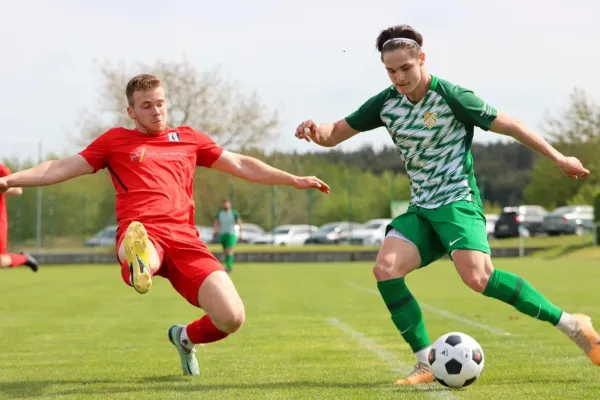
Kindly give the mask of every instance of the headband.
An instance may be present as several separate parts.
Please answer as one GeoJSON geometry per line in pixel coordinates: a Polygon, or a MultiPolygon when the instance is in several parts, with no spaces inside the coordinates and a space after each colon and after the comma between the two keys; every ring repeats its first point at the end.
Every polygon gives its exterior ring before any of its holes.
{"type": "Polygon", "coordinates": [[[412,44],[416,46],[416,47],[420,47],[420,45],[415,40],[407,38],[394,38],[387,40],[382,46],[382,48],[386,46],[388,43],[393,42],[402,42],[412,44]]]}

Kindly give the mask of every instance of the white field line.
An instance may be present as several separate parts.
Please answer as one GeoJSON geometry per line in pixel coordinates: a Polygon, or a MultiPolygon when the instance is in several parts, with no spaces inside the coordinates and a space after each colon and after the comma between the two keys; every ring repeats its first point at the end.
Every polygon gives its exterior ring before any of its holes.
{"type": "MultiPolygon", "coordinates": [[[[479,328],[487,331],[494,334],[507,336],[512,335],[510,332],[484,324],[453,314],[445,310],[438,308],[434,307],[423,302],[419,301],[421,308],[435,313],[446,318],[455,320],[470,326],[479,328]]],[[[373,289],[364,287],[356,284],[350,281],[343,282],[348,286],[358,290],[377,295],[379,295],[378,291],[373,289]]]]}
{"type": "MultiPolygon", "coordinates": [[[[369,352],[388,364],[393,372],[401,375],[405,375],[411,372],[413,367],[403,362],[393,353],[379,346],[370,338],[361,332],[356,330],[337,318],[332,318],[327,320],[329,324],[337,328],[356,341],[369,352]]],[[[458,399],[449,393],[444,391],[431,391],[440,384],[435,383],[430,384],[414,385],[416,389],[425,392],[429,398],[439,400],[453,400],[458,399]]]]}

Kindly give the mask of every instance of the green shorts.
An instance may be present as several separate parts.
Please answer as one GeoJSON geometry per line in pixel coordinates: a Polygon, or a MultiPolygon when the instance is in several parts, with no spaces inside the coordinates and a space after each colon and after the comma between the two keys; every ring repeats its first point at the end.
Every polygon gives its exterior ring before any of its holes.
{"type": "Polygon", "coordinates": [[[219,239],[221,244],[224,249],[230,249],[234,247],[237,242],[237,237],[235,234],[225,233],[224,234],[220,234],[219,239]]]}
{"type": "Polygon", "coordinates": [[[422,267],[426,266],[446,255],[450,256],[453,251],[458,249],[477,250],[489,254],[491,253],[487,237],[486,221],[482,205],[469,201],[457,201],[433,209],[429,209],[411,205],[405,213],[395,218],[387,228],[387,234],[392,228],[397,230],[416,246],[420,254],[422,267]]]}

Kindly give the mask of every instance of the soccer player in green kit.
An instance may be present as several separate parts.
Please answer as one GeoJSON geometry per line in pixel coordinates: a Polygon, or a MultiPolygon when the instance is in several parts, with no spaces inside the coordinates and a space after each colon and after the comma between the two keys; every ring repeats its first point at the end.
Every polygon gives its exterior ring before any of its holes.
{"type": "Polygon", "coordinates": [[[225,254],[225,268],[228,273],[232,272],[234,257],[234,247],[238,239],[235,230],[237,224],[240,228],[240,239],[242,234],[242,223],[240,215],[236,210],[232,209],[231,202],[227,199],[225,199],[221,208],[217,214],[214,224],[214,235],[218,237],[225,254]]]}
{"type": "Polygon", "coordinates": [[[511,117],[498,111],[471,91],[426,72],[422,35],[407,24],[382,30],[375,43],[392,84],[368,100],[349,116],[334,123],[317,124],[309,119],[297,127],[296,137],[327,147],[333,147],[359,133],[385,126],[404,161],[411,188],[411,204],[407,212],[395,218],[388,227],[387,235],[377,257],[373,271],[379,291],[396,327],[415,354],[417,362],[413,371],[406,377],[397,381],[400,386],[434,382],[428,363],[430,341],[419,304],[412,295],[405,281],[406,274],[426,266],[446,255],[450,256],[462,280],[473,290],[511,305],[522,313],[555,326],[577,344],[594,364],[600,365],[600,337],[593,327],[590,318],[581,314],[570,314],[556,306],[524,279],[512,273],[493,268],[487,238],[485,217],[473,170],[473,159],[470,151],[475,127],[512,137],[524,145],[553,160],[560,170],[573,179],[586,178],[589,174],[578,159],[561,154],[542,138],[511,117]]]}

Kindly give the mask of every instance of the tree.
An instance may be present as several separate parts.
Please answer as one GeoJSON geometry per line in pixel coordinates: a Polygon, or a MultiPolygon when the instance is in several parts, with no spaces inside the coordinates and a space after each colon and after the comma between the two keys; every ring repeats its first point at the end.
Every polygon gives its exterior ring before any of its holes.
{"type": "Polygon", "coordinates": [[[534,166],[530,183],[525,190],[525,199],[530,203],[553,207],[565,205],[572,199],[590,199],[586,185],[596,186],[600,183],[598,174],[594,173],[600,166],[600,159],[598,155],[600,148],[600,108],[586,94],[583,90],[575,89],[571,94],[568,107],[561,111],[557,117],[549,117],[544,125],[543,129],[552,144],[565,155],[579,158],[585,167],[592,171],[589,177],[583,180],[573,180],[567,177],[549,160],[545,158],[539,158],[534,166]],[[577,196],[581,191],[581,196],[577,196]]]}
{"type": "Polygon", "coordinates": [[[98,136],[108,128],[114,126],[134,127],[126,112],[127,102],[125,94],[125,88],[129,79],[138,73],[151,73],[157,75],[162,81],[166,91],[170,126],[188,125],[205,132],[221,145],[230,148],[236,148],[264,143],[274,136],[279,122],[277,111],[269,109],[260,99],[256,93],[244,94],[238,82],[226,80],[218,69],[201,72],[185,59],[181,61],[157,61],[154,65],[140,64],[129,66],[122,62],[116,65],[108,63],[100,63],[100,74],[102,79],[99,94],[98,109],[91,111],[84,111],[78,125],[78,130],[84,132],[78,144],[85,145],[98,136]]]}

